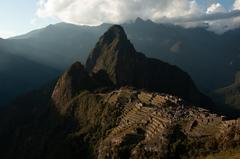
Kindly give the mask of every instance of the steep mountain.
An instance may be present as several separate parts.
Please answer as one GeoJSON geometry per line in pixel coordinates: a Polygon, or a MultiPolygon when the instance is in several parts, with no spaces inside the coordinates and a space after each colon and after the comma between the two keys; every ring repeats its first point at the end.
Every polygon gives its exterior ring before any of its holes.
{"type": "Polygon", "coordinates": [[[50,25],[42,29],[36,30],[24,35],[7,39],[7,42],[5,46],[9,52],[16,53],[16,52],[24,57],[42,64],[50,66],[54,68],[63,70],[71,64],[77,60],[85,61],[88,55],[87,53],[94,45],[97,39],[108,27],[102,26],[97,27],[83,26],[78,26],[70,24],[61,23],[54,25],[50,25]]]}
{"type": "Polygon", "coordinates": [[[110,28],[100,39],[97,43],[95,47],[89,57],[86,63],[86,69],[90,72],[97,74],[99,71],[103,71],[107,74],[109,79],[117,86],[123,86],[127,85],[137,87],[135,88],[145,89],[157,92],[161,92],[173,94],[193,102],[200,104],[207,104],[207,97],[205,97],[198,91],[190,77],[184,72],[175,66],[172,66],[159,60],[148,58],[143,54],[136,51],[134,47],[127,38],[126,34],[121,26],[115,25],[110,28]]]}
{"type": "MultiPolygon", "coordinates": [[[[234,75],[239,68],[239,49],[238,41],[240,34],[240,30],[238,29],[228,32],[222,35],[218,35],[206,30],[206,28],[195,28],[185,29],[181,27],[165,24],[157,24],[150,21],[144,21],[138,18],[135,22],[123,25],[127,33],[129,38],[140,52],[144,52],[149,57],[160,59],[178,66],[190,74],[196,84],[202,91],[207,92],[223,87],[232,83],[234,75]]],[[[77,60],[80,60],[83,64],[88,57],[88,53],[94,45],[98,37],[111,25],[105,24],[94,27],[73,25],[64,23],[60,23],[55,25],[51,25],[45,28],[31,32],[28,34],[13,38],[8,40],[8,47],[10,51],[13,49],[21,54],[30,59],[62,70],[77,60]]]]}
{"type": "Polygon", "coordinates": [[[84,67],[80,62],[75,62],[62,76],[58,81],[53,92],[52,97],[54,104],[61,107],[61,109],[64,109],[64,105],[75,96],[79,94],[82,90],[91,90],[97,87],[97,82],[94,81],[88,74],[84,67]]]}
{"type": "MultiPolygon", "coordinates": [[[[32,61],[17,55],[14,55],[6,51],[2,48],[0,43],[0,99],[0,107],[5,104],[17,97],[19,95],[26,92],[37,88],[41,86],[50,80],[52,80],[57,77],[60,71],[57,71],[57,70],[47,66],[32,61]]],[[[4,40],[1,41],[4,42],[4,40]]]]}
{"type": "MultiPolygon", "coordinates": [[[[138,62],[147,68],[149,63],[153,60],[146,57],[140,53],[137,53],[120,26],[113,26],[101,37],[87,60],[86,68],[78,62],[73,64],[58,80],[57,83],[52,83],[39,90],[18,98],[11,107],[6,108],[0,112],[0,157],[3,159],[40,159],[44,158],[48,159],[103,158],[193,158],[200,156],[205,156],[214,152],[231,151],[238,152],[237,148],[240,144],[240,120],[228,120],[224,117],[211,113],[207,110],[196,106],[176,96],[165,94],[161,90],[185,79],[189,79],[189,76],[176,67],[170,65],[157,60],[153,61],[155,65],[160,65],[147,75],[159,73],[158,70],[161,70],[164,76],[158,77],[150,76],[153,78],[159,78],[159,83],[164,82],[165,86],[156,84],[160,93],[148,91],[149,85],[135,85],[135,81],[128,71],[125,74],[125,66],[130,66],[129,71],[135,71],[129,62],[133,62],[138,69],[138,62]],[[170,79],[177,71],[178,73],[174,81],[170,79]],[[120,63],[123,68],[118,68],[120,63]],[[168,83],[161,79],[169,80],[168,83]],[[165,67],[169,70],[164,71],[165,67]]],[[[147,83],[150,79],[145,76],[141,77],[136,74],[136,76],[147,83]]],[[[186,86],[182,84],[174,90],[185,89],[186,86]]],[[[194,87],[193,83],[188,80],[188,87],[194,87]]],[[[146,70],[145,69],[141,71],[142,75],[146,70]]]]}
{"type": "Polygon", "coordinates": [[[226,105],[227,107],[236,109],[236,110],[240,111],[240,78],[240,72],[238,72],[235,77],[235,81],[234,83],[230,85],[217,90],[213,93],[212,92],[212,96],[216,101],[217,103],[226,105]]]}

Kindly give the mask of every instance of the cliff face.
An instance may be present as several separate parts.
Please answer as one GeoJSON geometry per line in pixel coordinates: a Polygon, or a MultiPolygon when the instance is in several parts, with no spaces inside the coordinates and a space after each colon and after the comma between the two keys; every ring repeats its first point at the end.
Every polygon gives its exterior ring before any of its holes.
{"type": "Polygon", "coordinates": [[[101,37],[100,38],[92,52],[89,56],[86,63],[86,67],[89,72],[93,72],[96,73],[101,70],[105,71],[114,84],[116,85],[133,84],[134,81],[132,81],[133,76],[134,72],[131,71],[135,68],[134,67],[135,61],[137,61],[137,57],[135,49],[128,39],[122,27],[117,25],[112,27],[101,37]]]}

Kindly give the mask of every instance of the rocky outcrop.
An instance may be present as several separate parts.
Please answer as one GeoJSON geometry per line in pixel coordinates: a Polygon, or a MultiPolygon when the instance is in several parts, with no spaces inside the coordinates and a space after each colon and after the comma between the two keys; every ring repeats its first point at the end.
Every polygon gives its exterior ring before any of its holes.
{"type": "Polygon", "coordinates": [[[104,71],[108,76],[115,86],[119,87],[122,86],[132,86],[141,89],[146,89],[151,91],[169,93],[183,98],[191,102],[204,105],[211,103],[209,99],[199,92],[194,83],[187,73],[184,72],[177,67],[163,62],[159,60],[145,57],[142,53],[137,52],[134,47],[128,39],[126,34],[121,26],[115,25],[110,28],[99,40],[89,57],[86,63],[86,68],[88,72],[96,73],[100,71],[104,71]]]}
{"type": "Polygon", "coordinates": [[[68,102],[74,97],[80,93],[80,91],[84,90],[88,90],[92,88],[94,88],[94,83],[85,70],[83,65],[79,62],[76,62],[60,77],[58,81],[52,94],[52,99],[54,103],[57,107],[63,108],[66,103],[68,102]]]}

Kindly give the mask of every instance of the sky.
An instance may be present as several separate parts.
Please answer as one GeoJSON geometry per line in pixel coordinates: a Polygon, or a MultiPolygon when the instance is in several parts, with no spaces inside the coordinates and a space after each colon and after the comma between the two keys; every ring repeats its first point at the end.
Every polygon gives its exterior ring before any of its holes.
{"type": "Polygon", "coordinates": [[[1,23],[0,28],[0,37],[5,38],[25,33],[35,29],[41,28],[50,24],[54,24],[60,22],[65,22],[82,25],[98,25],[102,23],[121,23],[133,21],[138,17],[145,19],[149,19],[155,22],[162,23],[171,23],[185,27],[194,27],[208,24],[208,30],[210,30],[220,34],[226,31],[240,27],[240,0],[28,0],[24,2],[21,0],[0,0],[0,19],[1,23]]]}
{"type": "Polygon", "coordinates": [[[49,24],[53,24],[61,21],[51,17],[43,18],[39,18],[36,14],[36,12],[38,8],[38,0],[28,0],[24,1],[27,3],[23,3],[23,0],[0,0],[0,36],[1,38],[5,38],[25,33],[31,31],[31,30],[43,27],[49,24]]]}

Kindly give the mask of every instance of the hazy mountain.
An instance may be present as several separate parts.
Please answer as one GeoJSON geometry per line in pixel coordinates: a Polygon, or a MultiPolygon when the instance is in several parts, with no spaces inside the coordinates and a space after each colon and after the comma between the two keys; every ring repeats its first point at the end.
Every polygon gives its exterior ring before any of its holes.
{"type": "Polygon", "coordinates": [[[221,88],[217,90],[212,93],[212,97],[216,100],[216,103],[223,104],[229,107],[232,107],[238,110],[240,110],[240,72],[236,73],[236,74],[234,83],[228,86],[221,88]]]}
{"type": "Polygon", "coordinates": [[[87,57],[88,53],[93,46],[97,39],[97,37],[107,29],[107,26],[92,27],[88,26],[78,26],[70,24],[62,23],[54,25],[50,25],[45,28],[33,31],[25,35],[20,36],[12,38],[7,40],[8,42],[6,48],[8,48],[10,52],[21,54],[23,56],[30,59],[58,69],[62,69],[63,70],[76,60],[84,61],[87,57]]]}
{"type": "Polygon", "coordinates": [[[126,30],[137,49],[143,52],[148,56],[160,59],[180,67],[184,70],[189,73],[200,89],[206,92],[215,89],[232,82],[233,81],[233,77],[239,64],[239,56],[240,48],[236,41],[240,36],[240,30],[236,30],[232,32],[228,32],[222,35],[218,35],[208,31],[204,28],[184,29],[180,27],[168,25],[150,23],[150,22],[138,21],[132,25],[131,24],[127,25],[126,30]]]}
{"type": "MultiPolygon", "coordinates": [[[[139,18],[134,23],[124,24],[123,25],[130,39],[136,47],[137,51],[144,52],[146,56],[157,58],[178,66],[190,74],[200,89],[206,92],[222,87],[233,82],[233,77],[239,67],[239,46],[237,42],[240,36],[240,29],[230,31],[222,35],[218,35],[203,28],[185,29],[181,27],[165,24],[157,24],[150,21],[144,21],[139,18]]],[[[32,60],[49,65],[58,69],[64,69],[76,60],[79,60],[84,63],[87,58],[87,56],[97,39],[110,25],[106,24],[94,27],[86,26],[80,26],[64,23],[60,23],[55,25],[49,25],[48,27],[34,31],[24,35],[8,39],[10,52],[16,52],[32,60]]]]}
{"type": "MultiPolygon", "coordinates": [[[[58,76],[59,72],[57,70],[47,66],[35,62],[20,56],[16,55],[14,55],[6,51],[2,48],[0,43],[0,105],[1,106],[14,99],[16,96],[31,90],[35,89],[52,80],[58,76]]],[[[4,43],[4,40],[0,41],[4,43]]]]}
{"type": "Polygon", "coordinates": [[[20,98],[11,106],[0,112],[0,158],[5,159],[24,159],[31,158],[38,159],[93,158],[103,159],[108,158],[191,158],[216,152],[235,150],[239,154],[236,148],[239,144],[240,120],[227,120],[223,117],[191,104],[179,97],[165,94],[165,89],[169,89],[169,93],[184,92],[191,90],[191,94],[178,94],[197,103],[194,99],[201,95],[195,87],[189,76],[178,68],[155,59],[147,58],[142,53],[137,53],[120,26],[113,26],[101,37],[87,60],[86,68],[78,62],[74,63],[59,79],[56,84],[54,83],[20,98]],[[153,79],[156,92],[149,92],[153,87],[148,83],[153,79]],[[132,74],[136,74],[139,79],[133,79],[132,74]],[[149,77],[143,73],[148,70],[149,77]],[[123,65],[129,66],[129,70],[123,65]]]}

